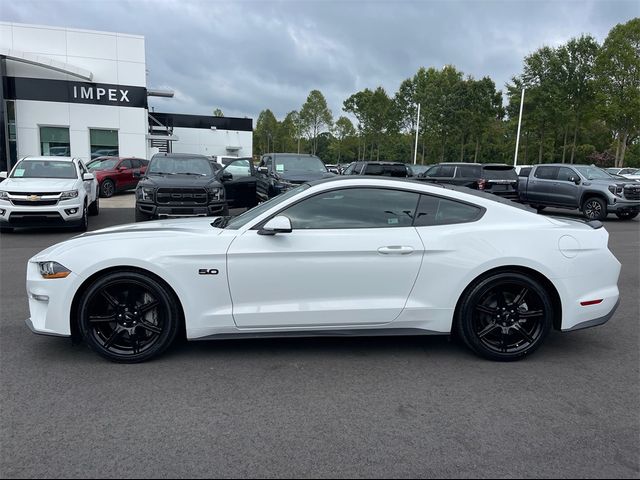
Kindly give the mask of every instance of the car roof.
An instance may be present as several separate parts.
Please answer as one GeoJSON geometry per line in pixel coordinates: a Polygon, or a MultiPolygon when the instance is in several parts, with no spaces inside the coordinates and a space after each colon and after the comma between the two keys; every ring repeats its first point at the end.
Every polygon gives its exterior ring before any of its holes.
{"type": "Polygon", "coordinates": [[[211,158],[201,154],[177,153],[169,153],[163,152],[165,153],[157,153],[152,156],[152,158],[171,158],[176,159],[197,158],[202,158],[210,162],[211,158]]]}
{"type": "Polygon", "coordinates": [[[66,161],[70,162],[80,160],[80,159],[75,157],[53,156],[27,156],[20,159],[21,160],[41,160],[62,161],[66,161]]]}
{"type": "Polygon", "coordinates": [[[389,165],[405,165],[404,163],[395,161],[362,161],[362,163],[370,164],[389,165]]]}
{"type": "Polygon", "coordinates": [[[316,155],[310,154],[287,153],[283,152],[284,153],[275,152],[271,152],[273,153],[266,153],[261,156],[273,156],[271,155],[280,156],[286,156],[305,157],[313,157],[320,158],[316,155]]]}

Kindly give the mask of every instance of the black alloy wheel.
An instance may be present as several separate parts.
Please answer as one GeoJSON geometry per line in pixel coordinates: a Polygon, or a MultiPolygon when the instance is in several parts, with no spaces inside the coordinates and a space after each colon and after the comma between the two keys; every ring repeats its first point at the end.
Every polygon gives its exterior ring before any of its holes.
{"type": "Polygon", "coordinates": [[[115,186],[112,180],[107,179],[103,181],[103,182],[100,186],[100,196],[105,197],[103,198],[108,198],[113,196],[115,192],[115,186]]]}
{"type": "Polygon", "coordinates": [[[98,354],[112,361],[120,363],[140,363],[160,354],[172,343],[175,338],[179,321],[179,312],[172,294],[168,292],[166,287],[152,277],[136,272],[127,271],[110,273],[98,279],[85,291],[80,300],[78,314],[80,330],[87,344],[98,354]]]}
{"type": "Polygon", "coordinates": [[[630,220],[636,217],[637,217],[640,212],[617,212],[616,215],[619,219],[624,220],[630,220]]]}
{"type": "Polygon", "coordinates": [[[601,198],[593,197],[588,199],[584,202],[582,210],[585,217],[590,220],[604,220],[607,216],[607,205],[601,198]]]}
{"type": "Polygon", "coordinates": [[[492,360],[507,361],[518,360],[531,353],[540,346],[553,324],[553,309],[548,292],[535,280],[521,273],[499,273],[480,281],[471,287],[463,301],[457,321],[457,327],[464,341],[475,353],[492,360]]]}

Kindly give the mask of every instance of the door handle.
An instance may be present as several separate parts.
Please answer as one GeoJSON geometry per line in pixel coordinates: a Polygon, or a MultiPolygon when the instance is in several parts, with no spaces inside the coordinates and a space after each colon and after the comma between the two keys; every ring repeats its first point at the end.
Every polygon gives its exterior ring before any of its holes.
{"type": "Polygon", "coordinates": [[[386,255],[406,255],[410,254],[415,250],[409,246],[385,246],[378,248],[378,253],[386,255]]]}

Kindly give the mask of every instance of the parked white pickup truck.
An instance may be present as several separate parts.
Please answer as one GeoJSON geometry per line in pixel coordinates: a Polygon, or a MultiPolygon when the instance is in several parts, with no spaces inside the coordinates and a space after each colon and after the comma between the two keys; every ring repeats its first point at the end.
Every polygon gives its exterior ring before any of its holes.
{"type": "Polygon", "coordinates": [[[7,176],[7,172],[0,172],[0,177],[6,179],[0,183],[0,232],[10,232],[16,227],[69,226],[85,232],[88,226],[88,216],[99,214],[98,183],[93,174],[89,172],[81,159],[66,157],[50,156],[52,157],[26,157],[21,159],[7,176]]]}

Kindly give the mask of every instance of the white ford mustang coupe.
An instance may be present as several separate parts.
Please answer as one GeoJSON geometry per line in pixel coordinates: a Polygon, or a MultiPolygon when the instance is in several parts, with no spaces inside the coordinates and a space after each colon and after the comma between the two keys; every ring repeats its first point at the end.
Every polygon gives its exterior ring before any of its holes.
{"type": "Polygon", "coordinates": [[[598,223],[541,216],[529,209],[491,195],[404,180],[344,177],[298,186],[234,218],[170,220],[119,226],[84,234],[44,250],[28,261],[27,286],[31,316],[26,323],[36,333],[84,339],[95,352],[115,362],[141,362],[161,354],[182,331],[189,340],[259,337],[355,335],[416,335],[457,333],[475,353],[494,360],[517,360],[538,348],[551,328],[568,331],[604,324],[612,316],[618,304],[620,264],[608,249],[608,232],[598,223]]]}

